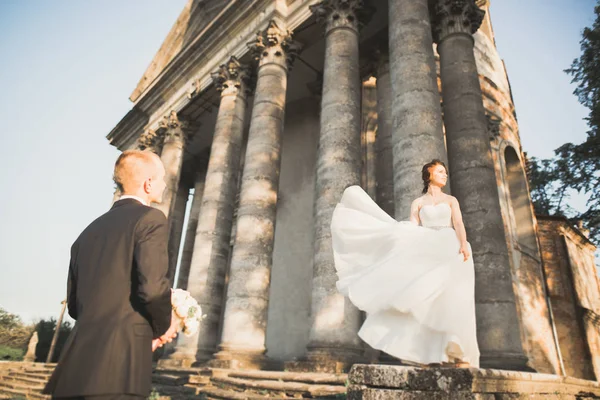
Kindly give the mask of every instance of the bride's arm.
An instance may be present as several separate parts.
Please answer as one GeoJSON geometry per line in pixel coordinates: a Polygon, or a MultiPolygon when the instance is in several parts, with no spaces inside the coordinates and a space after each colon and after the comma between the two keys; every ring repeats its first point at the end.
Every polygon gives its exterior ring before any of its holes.
{"type": "Polygon", "coordinates": [[[454,228],[460,243],[460,249],[459,251],[464,257],[465,262],[469,258],[470,252],[468,247],[466,233],[459,204],[455,197],[451,197],[452,221],[454,228]]]}
{"type": "Polygon", "coordinates": [[[416,199],[412,202],[411,207],[410,222],[411,222],[416,225],[421,225],[419,215],[420,203],[419,199],[416,199]]]}

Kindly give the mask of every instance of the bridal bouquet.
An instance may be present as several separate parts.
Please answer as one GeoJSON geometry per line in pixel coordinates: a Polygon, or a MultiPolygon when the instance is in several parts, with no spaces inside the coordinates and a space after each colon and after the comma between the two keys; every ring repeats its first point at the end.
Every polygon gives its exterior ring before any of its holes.
{"type": "Polygon", "coordinates": [[[202,314],[201,307],[193,297],[187,291],[180,289],[173,289],[171,297],[171,301],[173,310],[176,316],[179,320],[180,328],[186,336],[190,336],[194,334],[198,331],[201,320],[206,316],[202,314]]]}

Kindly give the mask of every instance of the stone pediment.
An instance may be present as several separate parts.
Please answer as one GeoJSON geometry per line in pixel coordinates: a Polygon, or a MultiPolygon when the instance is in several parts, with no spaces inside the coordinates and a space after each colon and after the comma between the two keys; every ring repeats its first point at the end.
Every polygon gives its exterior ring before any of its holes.
{"type": "Polygon", "coordinates": [[[163,43],[130,96],[131,101],[136,102],[142,94],[161,73],[180,51],[184,49],[218,14],[231,0],[188,0],[188,1],[163,43]]]}

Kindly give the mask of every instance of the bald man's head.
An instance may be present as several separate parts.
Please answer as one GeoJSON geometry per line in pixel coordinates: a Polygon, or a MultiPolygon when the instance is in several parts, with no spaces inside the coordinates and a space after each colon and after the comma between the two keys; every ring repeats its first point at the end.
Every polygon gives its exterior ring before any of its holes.
{"type": "Polygon", "coordinates": [[[121,194],[135,195],[143,198],[149,202],[160,202],[165,185],[164,180],[165,171],[162,163],[159,157],[155,154],[149,151],[131,150],[126,150],[118,158],[115,164],[113,179],[121,194]]]}

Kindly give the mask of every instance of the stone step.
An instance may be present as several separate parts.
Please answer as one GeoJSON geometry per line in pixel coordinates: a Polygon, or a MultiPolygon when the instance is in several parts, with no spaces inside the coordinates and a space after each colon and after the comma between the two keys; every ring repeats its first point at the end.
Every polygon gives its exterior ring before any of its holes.
{"type": "Polygon", "coordinates": [[[4,395],[8,395],[10,399],[26,399],[27,395],[19,390],[16,390],[8,388],[0,387],[0,394],[4,395]]]}
{"type": "Polygon", "coordinates": [[[254,379],[293,382],[301,382],[315,384],[322,384],[345,385],[348,377],[347,374],[314,373],[305,373],[289,372],[271,371],[249,370],[236,370],[228,373],[228,376],[232,378],[254,379]]]}
{"type": "Polygon", "coordinates": [[[40,379],[20,376],[18,375],[0,375],[0,382],[5,381],[12,382],[10,381],[15,381],[28,384],[37,385],[39,384],[44,385],[48,382],[46,379],[40,379]]]}
{"type": "Polygon", "coordinates": [[[51,375],[54,369],[40,368],[23,368],[22,371],[26,373],[33,373],[40,374],[51,375]]]}
{"type": "Polygon", "coordinates": [[[20,390],[24,393],[30,393],[35,391],[40,392],[44,389],[45,384],[39,384],[33,385],[19,382],[15,381],[0,381],[0,388],[8,388],[16,390],[20,390]]]}
{"type": "Polygon", "coordinates": [[[49,380],[50,376],[50,374],[43,374],[26,372],[16,371],[9,371],[7,376],[21,377],[34,379],[45,380],[45,381],[49,380]]]}
{"type": "Polygon", "coordinates": [[[182,399],[195,398],[198,392],[198,388],[194,386],[187,385],[173,386],[169,385],[153,384],[153,388],[158,392],[160,396],[170,397],[177,400],[182,399]]]}
{"type": "Polygon", "coordinates": [[[29,399],[34,399],[47,400],[51,399],[51,396],[42,394],[40,393],[33,392],[27,395],[29,399]]]}
{"type": "Polygon", "coordinates": [[[190,381],[190,375],[180,375],[162,374],[158,374],[154,373],[152,376],[152,382],[155,384],[173,386],[180,386],[185,384],[190,381]]]}
{"type": "Polygon", "coordinates": [[[288,400],[294,397],[279,397],[267,395],[261,396],[257,394],[224,389],[211,386],[207,386],[200,389],[200,393],[208,400],[253,400],[288,400]]]}
{"type": "Polygon", "coordinates": [[[310,384],[298,382],[290,382],[267,380],[250,380],[227,377],[212,377],[211,382],[216,386],[220,386],[227,389],[242,391],[247,390],[251,390],[255,393],[261,391],[266,391],[278,393],[293,394],[299,394],[303,396],[313,397],[318,396],[334,396],[346,393],[345,386],[333,385],[310,384]]]}

